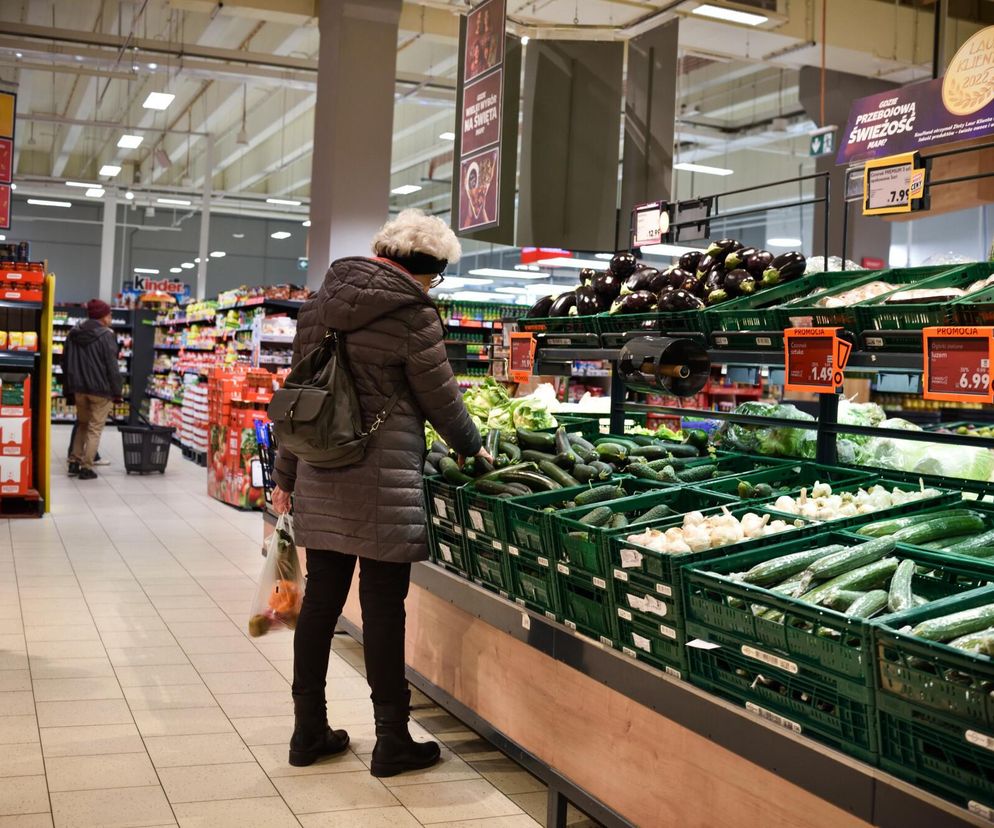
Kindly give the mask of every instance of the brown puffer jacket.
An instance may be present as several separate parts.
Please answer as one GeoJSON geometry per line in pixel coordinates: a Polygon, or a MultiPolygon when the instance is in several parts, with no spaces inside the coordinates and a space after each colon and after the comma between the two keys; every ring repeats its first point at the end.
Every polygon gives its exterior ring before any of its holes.
{"type": "Polygon", "coordinates": [[[275,479],[281,488],[294,493],[294,523],[296,540],[302,547],[337,551],[383,561],[410,562],[427,559],[425,519],[422,492],[422,466],[425,453],[424,426],[426,416],[448,445],[464,456],[473,456],[481,447],[480,435],[465,407],[445,351],[443,329],[437,309],[418,283],[400,267],[382,260],[356,257],[334,261],[318,294],[301,308],[294,346],[294,363],[320,343],[329,328],[345,333],[346,349],[367,428],[395,390],[399,389],[399,399],[386,421],[371,438],[362,462],[340,469],[316,469],[281,448],[276,459],[275,479]]]}

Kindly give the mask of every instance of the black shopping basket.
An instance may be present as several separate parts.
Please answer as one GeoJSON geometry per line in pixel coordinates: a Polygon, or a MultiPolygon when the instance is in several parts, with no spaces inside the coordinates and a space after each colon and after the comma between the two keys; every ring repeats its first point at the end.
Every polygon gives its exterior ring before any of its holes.
{"type": "Polygon", "coordinates": [[[142,417],[142,424],[117,426],[122,436],[125,469],[128,474],[133,472],[142,474],[155,472],[164,473],[167,465],[170,447],[175,428],[153,425],[142,417]]]}

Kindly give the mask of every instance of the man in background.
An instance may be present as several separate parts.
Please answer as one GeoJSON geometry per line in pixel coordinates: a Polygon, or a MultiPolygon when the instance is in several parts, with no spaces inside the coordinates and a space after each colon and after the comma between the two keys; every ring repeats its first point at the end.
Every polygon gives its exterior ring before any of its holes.
{"type": "Polygon", "coordinates": [[[86,305],[88,318],[69,331],[65,345],[63,358],[64,390],[67,400],[75,403],[77,414],[77,426],[70,452],[69,475],[84,480],[95,479],[97,475],[93,468],[102,432],[115,400],[120,401],[123,387],[118,361],[117,339],[112,327],[111,307],[103,300],[93,299],[86,305]]]}

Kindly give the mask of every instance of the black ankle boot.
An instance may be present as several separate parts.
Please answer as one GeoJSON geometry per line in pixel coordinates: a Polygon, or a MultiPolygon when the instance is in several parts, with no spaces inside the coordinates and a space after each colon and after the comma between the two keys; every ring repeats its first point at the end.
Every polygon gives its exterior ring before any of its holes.
{"type": "Polygon", "coordinates": [[[408,725],[410,706],[410,692],[402,702],[388,705],[374,703],[375,728],[377,740],[372,754],[371,773],[374,777],[391,777],[407,771],[427,768],[437,763],[440,757],[440,748],[436,742],[419,743],[414,741],[409,732],[408,725]]]}
{"type": "Polygon", "coordinates": [[[295,726],[289,748],[289,765],[301,767],[311,765],[321,757],[335,755],[343,752],[348,748],[350,741],[348,733],[343,730],[332,730],[328,724],[324,705],[317,706],[310,702],[303,702],[295,699],[295,726]]]}

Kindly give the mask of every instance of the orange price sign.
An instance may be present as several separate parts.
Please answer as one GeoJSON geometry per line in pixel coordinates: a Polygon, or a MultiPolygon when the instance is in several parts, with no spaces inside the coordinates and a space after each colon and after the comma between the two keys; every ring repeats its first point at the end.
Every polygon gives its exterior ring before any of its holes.
{"type": "Polygon", "coordinates": [[[931,327],[923,330],[923,398],[943,401],[994,402],[990,371],[994,353],[994,327],[931,327]]]}
{"type": "Polygon", "coordinates": [[[522,383],[527,381],[532,375],[535,349],[536,345],[533,335],[527,332],[511,332],[510,337],[509,377],[513,382],[522,383]]]}
{"type": "Polygon", "coordinates": [[[843,383],[845,368],[853,345],[838,336],[839,328],[791,328],[784,330],[785,369],[785,386],[788,391],[824,393],[836,393],[843,383]]]}

